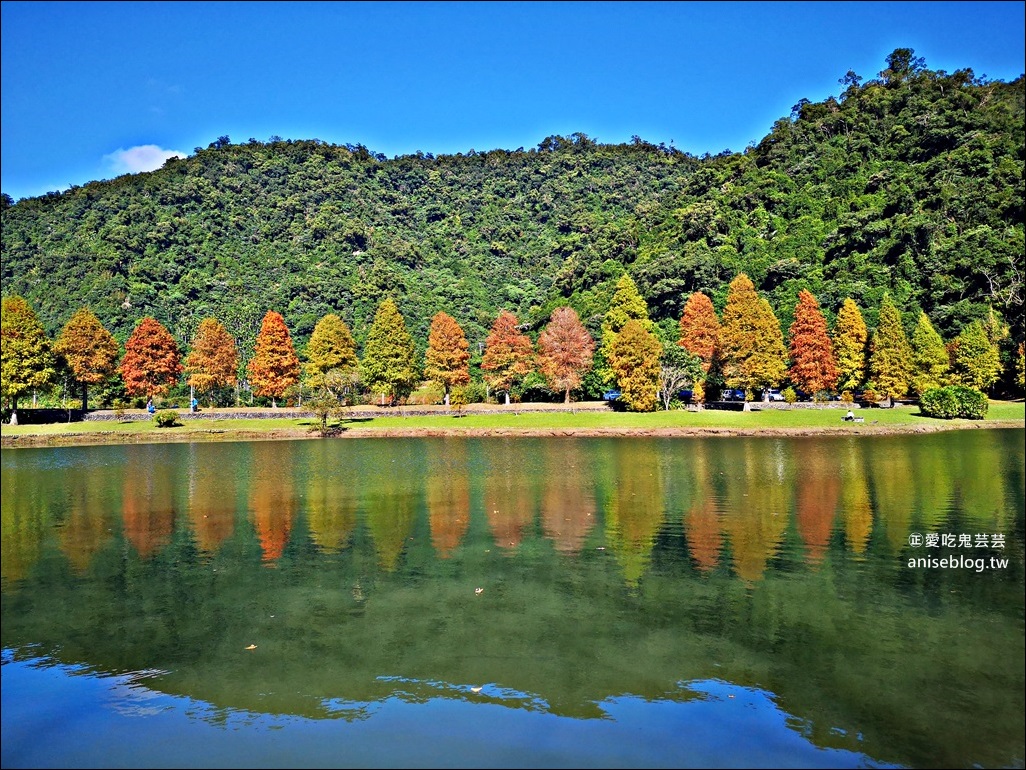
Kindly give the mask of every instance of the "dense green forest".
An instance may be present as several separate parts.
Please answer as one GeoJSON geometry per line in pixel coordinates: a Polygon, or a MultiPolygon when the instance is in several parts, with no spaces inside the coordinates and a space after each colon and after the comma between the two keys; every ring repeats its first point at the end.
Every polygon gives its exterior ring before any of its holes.
{"type": "Polygon", "coordinates": [[[845,73],[838,96],[816,103],[803,99],[774,124],[763,140],[740,152],[700,157],[635,137],[629,144],[604,144],[581,133],[544,138],[536,147],[388,158],[361,145],[334,145],[316,139],[233,142],[226,136],[154,172],[128,175],[16,202],[2,196],[2,295],[21,295],[34,307],[51,337],[84,305],[123,343],[141,317],[154,316],[187,348],[203,318],[216,316],[249,352],[269,308],[281,313],[301,347],[324,314],[337,313],[351,326],[357,345],[363,344],[377,307],[385,297],[393,297],[422,353],[432,317],[441,310],[456,318],[477,354],[499,310],[511,309],[535,336],[558,305],[571,304],[596,339],[619,277],[625,272],[635,281],[655,322],[676,323],[691,292],[705,292],[721,312],[730,280],[743,271],[769,300],[784,330],[791,324],[800,290],[812,291],[832,325],[845,297],[857,302],[872,329],[885,292],[894,300],[910,335],[922,310],[946,341],[992,310],[1011,328],[1001,352],[1007,357],[1023,339],[1024,183],[1024,78],[1009,83],[976,77],[972,70],[933,71],[909,49],[897,49],[874,79],[845,73]]]}

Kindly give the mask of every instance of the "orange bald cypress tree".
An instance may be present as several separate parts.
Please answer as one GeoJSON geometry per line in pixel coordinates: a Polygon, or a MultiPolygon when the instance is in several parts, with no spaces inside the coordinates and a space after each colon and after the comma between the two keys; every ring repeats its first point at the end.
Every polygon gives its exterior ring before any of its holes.
{"type": "Polygon", "coordinates": [[[192,349],[186,358],[184,368],[188,378],[188,384],[201,393],[206,393],[218,387],[228,387],[235,384],[238,370],[238,353],[235,339],[220,322],[213,318],[205,318],[200,324],[193,342],[192,349]]]}
{"type": "Polygon", "coordinates": [[[828,333],[826,321],[814,296],[806,289],[799,291],[799,299],[795,309],[795,317],[789,331],[790,339],[789,353],[791,360],[789,375],[794,384],[814,397],[822,391],[833,390],[839,377],[831,340],[828,333]]]}
{"type": "Polygon", "coordinates": [[[680,346],[700,359],[703,373],[708,374],[719,343],[720,327],[712,302],[708,296],[701,292],[695,292],[690,295],[685,305],[680,322],[680,346]]]}
{"type": "Polygon", "coordinates": [[[98,385],[117,373],[120,354],[120,347],[116,339],[102,324],[90,309],[83,307],[76,312],[64,326],[55,346],[56,351],[66,360],[74,378],[82,387],[82,410],[88,409],[88,385],[98,385]]]}
{"type": "Polygon", "coordinates": [[[126,342],[125,354],[119,367],[128,393],[135,396],[163,395],[176,383],[183,370],[179,348],[169,331],[153,317],[146,317],[140,321],[126,342]]]}
{"type": "Polygon", "coordinates": [[[272,398],[272,407],[276,407],[276,399],[282,397],[288,389],[299,381],[300,373],[300,363],[288,329],[283,317],[275,311],[268,311],[263,318],[260,331],[256,339],[254,355],[247,368],[254,394],[258,396],[266,396],[272,398]]]}
{"type": "Polygon", "coordinates": [[[445,404],[449,405],[451,387],[465,385],[470,382],[469,365],[469,345],[464,332],[456,320],[444,312],[439,312],[433,317],[430,328],[428,346],[425,355],[425,377],[440,384],[444,390],[445,404]]]}
{"type": "Polygon", "coordinates": [[[711,300],[707,295],[701,292],[694,292],[689,297],[685,305],[680,322],[680,330],[679,345],[698,358],[701,363],[702,378],[695,381],[693,388],[693,399],[697,402],[703,402],[706,388],[705,383],[718,355],[721,327],[711,300]]]}

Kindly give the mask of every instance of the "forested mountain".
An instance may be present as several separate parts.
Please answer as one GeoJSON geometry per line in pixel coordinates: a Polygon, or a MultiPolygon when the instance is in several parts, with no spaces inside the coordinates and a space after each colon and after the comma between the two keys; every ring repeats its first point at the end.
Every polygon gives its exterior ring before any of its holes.
{"type": "Polygon", "coordinates": [[[281,312],[300,345],[327,312],[341,315],[361,345],[380,301],[393,296],[422,350],[433,314],[443,310],[459,322],[477,349],[500,310],[509,309],[536,332],[557,305],[569,302],[596,336],[618,278],[625,270],[635,281],[656,321],[676,322],[691,291],[705,291],[721,311],[730,281],[744,271],[767,297],[786,331],[802,288],[813,292],[831,322],[846,296],[856,300],[871,327],[884,292],[889,292],[910,331],[922,309],[946,340],[993,308],[1011,327],[1011,342],[1023,341],[1022,282],[1024,247],[1024,78],[1008,83],[977,78],[971,70],[932,71],[909,49],[897,49],[876,78],[844,75],[839,96],[816,104],[803,99],[758,143],[741,152],[699,157],[639,139],[613,146],[579,134],[547,137],[535,148],[387,158],[362,146],[276,139],[233,144],[227,136],[154,172],[130,175],[16,202],[4,195],[2,215],[2,292],[26,297],[53,336],[80,306],[87,305],[123,344],[139,318],[152,314],[186,347],[204,317],[217,317],[248,352],[267,309],[281,312]]]}

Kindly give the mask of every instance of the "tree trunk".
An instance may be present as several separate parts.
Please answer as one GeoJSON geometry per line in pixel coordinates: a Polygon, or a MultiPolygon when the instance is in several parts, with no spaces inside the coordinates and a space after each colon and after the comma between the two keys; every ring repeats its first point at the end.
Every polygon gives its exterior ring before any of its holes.
{"type": "Polygon", "coordinates": [[[82,385],[82,410],[84,411],[88,410],[88,384],[83,382],[82,385]]]}
{"type": "Polygon", "coordinates": [[[565,396],[564,401],[565,405],[570,403],[570,395],[571,391],[568,387],[565,392],[565,396]]]}
{"type": "Polygon", "coordinates": [[[505,404],[507,407],[510,403],[510,398],[509,391],[505,391],[505,404]]]}
{"type": "Polygon", "coordinates": [[[12,398],[12,411],[10,421],[10,425],[14,426],[18,425],[17,410],[17,397],[12,398]]]}

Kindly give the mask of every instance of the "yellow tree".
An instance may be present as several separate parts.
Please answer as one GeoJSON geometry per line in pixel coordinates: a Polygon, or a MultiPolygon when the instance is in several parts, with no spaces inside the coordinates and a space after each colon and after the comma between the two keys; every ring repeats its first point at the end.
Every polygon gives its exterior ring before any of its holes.
{"type": "Polygon", "coordinates": [[[653,411],[657,406],[661,369],[660,362],[662,347],[655,335],[645,329],[638,319],[630,319],[622,328],[613,341],[609,353],[609,362],[622,393],[621,397],[631,411],[653,411]]]}
{"type": "Polygon", "coordinates": [[[865,381],[868,338],[868,330],[860,310],[852,298],[846,298],[842,304],[837,316],[833,338],[833,346],[838,372],[837,388],[842,391],[856,389],[865,381]]]}
{"type": "Polygon", "coordinates": [[[205,318],[199,325],[193,341],[192,349],[185,359],[184,368],[188,384],[200,393],[209,393],[216,388],[235,386],[238,369],[238,353],[235,339],[220,322],[213,318],[205,318]]]}
{"type": "Polygon", "coordinates": [[[564,392],[564,403],[569,403],[571,391],[580,386],[583,376],[591,366],[595,347],[594,341],[572,308],[564,306],[553,311],[548,325],[538,338],[538,368],[553,390],[564,392]]]}
{"type": "Polygon", "coordinates": [[[444,312],[439,312],[433,317],[430,327],[428,345],[425,355],[425,377],[443,386],[445,404],[449,406],[451,387],[467,385],[470,381],[469,366],[469,345],[464,332],[456,320],[444,312]]]}
{"type": "Polygon", "coordinates": [[[117,373],[117,369],[120,356],[120,347],[116,339],[103,325],[90,309],[83,307],[78,310],[64,326],[55,346],[56,350],[66,361],[74,379],[82,385],[82,410],[88,409],[88,386],[100,384],[117,373]]]}
{"type": "Polygon", "coordinates": [[[0,391],[5,402],[10,402],[12,409],[11,424],[17,424],[17,404],[19,397],[31,391],[49,389],[56,378],[56,359],[50,342],[36,313],[21,296],[11,295],[2,299],[2,314],[0,354],[0,391]]]}
{"type": "Polygon", "coordinates": [[[272,401],[272,407],[276,407],[276,399],[282,397],[288,389],[299,381],[300,373],[300,364],[288,328],[281,314],[268,310],[263,319],[260,331],[256,339],[254,355],[247,368],[254,395],[270,397],[272,401]]]}
{"type": "Polygon", "coordinates": [[[419,368],[416,361],[414,343],[398,307],[391,298],[386,298],[379,305],[365,343],[361,368],[364,380],[374,391],[382,393],[382,403],[387,394],[393,403],[404,401],[412,393],[420,378],[419,368]]]}
{"type": "Polygon", "coordinates": [[[786,373],[786,351],[779,323],[767,300],[759,296],[747,275],[741,273],[730,283],[721,327],[720,344],[724,379],[728,387],[745,389],[747,396],[752,389],[776,386],[786,373]]]}
{"type": "Polygon", "coordinates": [[[992,342],[983,323],[977,320],[966,326],[955,340],[953,345],[952,370],[955,381],[963,385],[984,392],[994,384],[1000,376],[1001,366],[997,345],[992,342]]]}

